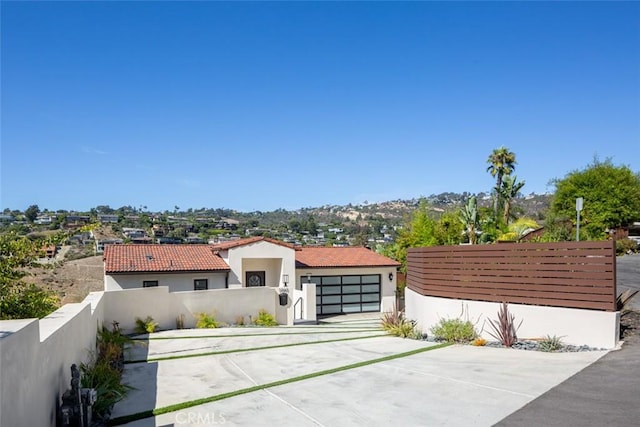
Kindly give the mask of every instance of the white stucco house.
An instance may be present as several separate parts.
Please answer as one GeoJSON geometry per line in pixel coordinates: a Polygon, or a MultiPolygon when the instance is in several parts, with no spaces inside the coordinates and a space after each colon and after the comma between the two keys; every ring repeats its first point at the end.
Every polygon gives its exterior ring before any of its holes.
{"type": "Polygon", "coordinates": [[[253,237],[212,245],[117,245],[107,246],[104,253],[105,273],[105,291],[165,286],[172,292],[259,287],[287,288],[301,291],[304,283],[315,284],[315,303],[317,315],[365,312],[378,312],[391,310],[395,301],[396,273],[399,263],[363,247],[297,247],[277,240],[261,237],[253,237]]]}

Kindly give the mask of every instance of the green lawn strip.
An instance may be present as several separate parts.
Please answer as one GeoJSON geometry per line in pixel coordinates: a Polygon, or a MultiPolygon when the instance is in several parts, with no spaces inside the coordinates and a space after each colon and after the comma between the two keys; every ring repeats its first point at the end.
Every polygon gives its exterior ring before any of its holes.
{"type": "Polygon", "coordinates": [[[361,367],[382,362],[410,356],[428,351],[437,349],[449,346],[452,343],[444,343],[431,346],[425,347],[409,351],[351,364],[286,379],[249,387],[237,390],[190,401],[171,405],[115,418],[109,421],[109,425],[116,426],[143,419],[180,410],[253,392],[318,377],[361,367]]]}
{"type": "Polygon", "coordinates": [[[249,333],[237,334],[217,335],[187,336],[163,337],[150,337],[140,340],[163,340],[186,339],[215,338],[247,337],[262,336],[280,336],[315,334],[328,334],[358,332],[370,332],[381,331],[383,328],[369,328],[365,329],[356,329],[333,331],[316,331],[294,332],[288,332],[280,333],[276,332],[272,333],[249,333]]]}
{"type": "Polygon", "coordinates": [[[371,324],[370,326],[366,325],[355,325],[347,326],[349,325],[339,326],[333,326],[328,324],[319,326],[315,326],[316,329],[379,329],[381,328],[381,324],[379,323],[376,325],[371,324]]]}
{"type": "Polygon", "coordinates": [[[329,343],[335,342],[359,340],[372,338],[390,336],[387,334],[378,334],[376,335],[370,335],[362,337],[338,338],[340,339],[325,340],[275,345],[249,348],[243,349],[236,349],[224,350],[202,353],[178,355],[152,358],[125,361],[124,364],[142,363],[162,361],[198,357],[244,352],[273,349],[307,345],[329,343]]]}
{"type": "MultiPolygon", "coordinates": [[[[321,322],[314,325],[312,324],[303,324],[291,326],[274,326],[272,329],[324,329],[328,327],[331,327],[332,323],[323,323],[321,322]]],[[[378,328],[372,325],[376,322],[370,322],[368,323],[364,323],[361,325],[339,325],[334,323],[336,326],[344,328],[378,328]]],[[[244,328],[250,329],[254,329],[265,328],[264,326],[244,326],[244,328]]]]}

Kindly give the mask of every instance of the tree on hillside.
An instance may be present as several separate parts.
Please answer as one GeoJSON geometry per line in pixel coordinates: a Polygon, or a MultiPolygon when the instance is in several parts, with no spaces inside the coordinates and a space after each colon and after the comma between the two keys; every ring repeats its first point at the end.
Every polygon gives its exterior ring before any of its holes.
{"type": "Polygon", "coordinates": [[[12,233],[0,234],[0,319],[40,318],[49,314],[58,307],[58,299],[54,292],[41,289],[33,284],[26,283],[24,279],[27,274],[24,269],[33,264],[43,245],[48,242],[40,239],[32,240],[23,236],[18,236],[12,233]]]}
{"type": "Polygon", "coordinates": [[[383,250],[383,254],[396,260],[402,264],[401,270],[406,272],[406,263],[407,249],[411,247],[432,246],[437,245],[438,241],[436,237],[436,221],[429,216],[427,203],[422,199],[419,206],[413,213],[409,224],[400,230],[398,237],[393,245],[388,246],[383,250]]]}
{"type": "Polygon", "coordinates": [[[508,175],[503,178],[502,187],[496,190],[502,200],[503,206],[503,222],[508,227],[511,214],[511,209],[513,201],[518,195],[520,191],[525,185],[525,181],[517,182],[517,177],[508,175]]]}
{"type": "Polygon", "coordinates": [[[36,220],[37,217],[40,212],[38,205],[31,205],[25,210],[24,214],[28,221],[32,223],[36,220]]]}
{"type": "MultiPolygon", "coordinates": [[[[501,146],[501,147],[493,150],[487,160],[488,165],[487,170],[491,175],[491,176],[496,178],[496,189],[501,189],[504,176],[508,176],[515,170],[516,158],[515,153],[511,152],[508,148],[501,146]]],[[[498,215],[498,210],[500,199],[500,194],[496,192],[494,202],[494,213],[497,219],[498,215]]]]}
{"type": "Polygon", "coordinates": [[[513,222],[508,226],[508,231],[499,236],[497,240],[504,241],[516,241],[524,235],[529,232],[538,229],[540,226],[534,219],[522,217],[524,218],[519,218],[513,222]]]}
{"type": "Polygon", "coordinates": [[[570,172],[562,179],[557,179],[553,182],[556,188],[550,211],[551,216],[569,218],[575,223],[576,217],[576,198],[582,197],[584,201],[583,209],[581,213],[581,227],[587,238],[600,239],[606,237],[606,229],[611,229],[629,224],[640,219],[640,174],[634,172],[626,166],[614,166],[609,158],[603,162],[596,159],[583,170],[570,172]]]}
{"type": "Polygon", "coordinates": [[[438,220],[435,226],[434,234],[438,245],[456,245],[461,243],[464,233],[464,227],[460,220],[456,212],[446,212],[438,220]]]}

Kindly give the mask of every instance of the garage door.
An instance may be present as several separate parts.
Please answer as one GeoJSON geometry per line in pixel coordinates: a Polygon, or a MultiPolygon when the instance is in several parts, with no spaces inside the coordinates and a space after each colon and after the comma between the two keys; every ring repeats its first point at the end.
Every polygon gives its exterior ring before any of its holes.
{"type": "MultiPolygon", "coordinates": [[[[316,309],[317,315],[339,314],[343,313],[380,312],[381,288],[381,275],[344,275],[342,276],[311,276],[310,281],[316,284],[316,309]]],[[[302,277],[301,282],[307,281],[308,277],[302,277]]]]}

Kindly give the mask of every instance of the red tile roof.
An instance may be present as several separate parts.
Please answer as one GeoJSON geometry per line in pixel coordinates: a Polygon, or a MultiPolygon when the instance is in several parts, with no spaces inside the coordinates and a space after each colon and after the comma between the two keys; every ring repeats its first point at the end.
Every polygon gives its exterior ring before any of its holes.
{"type": "Polygon", "coordinates": [[[229,267],[212,249],[211,245],[143,245],[107,245],[104,253],[105,273],[150,272],[210,271],[230,271],[229,267]]]}
{"type": "MultiPolygon", "coordinates": [[[[218,255],[218,251],[228,249],[258,242],[265,241],[294,249],[293,246],[276,240],[262,237],[255,237],[213,245],[198,244],[190,245],[107,245],[104,253],[105,273],[175,272],[188,271],[230,271],[229,265],[218,255]]],[[[295,247],[296,268],[386,267],[397,267],[401,264],[363,247],[295,247]]]]}
{"type": "Polygon", "coordinates": [[[384,266],[395,267],[399,267],[401,264],[391,259],[376,253],[364,247],[301,247],[296,252],[296,268],[328,268],[332,267],[336,268],[345,267],[380,267],[384,266]]]}
{"type": "Polygon", "coordinates": [[[216,244],[211,246],[217,251],[221,251],[226,250],[233,248],[255,243],[263,241],[294,249],[293,245],[277,240],[261,236],[257,236],[248,238],[230,241],[216,244]]]}

